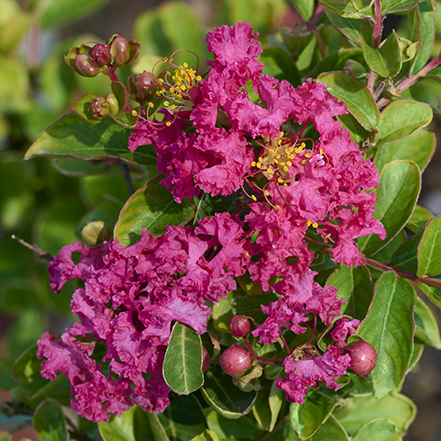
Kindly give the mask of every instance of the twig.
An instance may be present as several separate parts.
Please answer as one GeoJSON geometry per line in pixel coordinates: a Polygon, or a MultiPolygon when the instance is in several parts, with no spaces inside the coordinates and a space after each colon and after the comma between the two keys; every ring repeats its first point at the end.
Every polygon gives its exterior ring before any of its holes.
{"type": "Polygon", "coordinates": [[[45,252],[40,248],[36,245],[32,245],[20,238],[19,238],[13,234],[12,233],[11,237],[14,241],[15,240],[21,244],[37,254],[42,259],[46,259],[44,260],[51,261],[54,257],[50,254],[45,252]]]}

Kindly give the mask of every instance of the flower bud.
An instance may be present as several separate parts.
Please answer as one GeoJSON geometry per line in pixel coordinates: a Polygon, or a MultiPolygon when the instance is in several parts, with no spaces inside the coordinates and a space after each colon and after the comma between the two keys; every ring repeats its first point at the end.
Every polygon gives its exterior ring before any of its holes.
{"type": "Polygon", "coordinates": [[[243,315],[236,315],[231,318],[229,322],[229,326],[232,334],[235,337],[243,337],[247,335],[250,331],[250,324],[247,318],[243,315]]]}
{"type": "Polygon", "coordinates": [[[89,57],[90,63],[94,66],[99,67],[103,67],[109,65],[112,60],[110,53],[110,48],[108,44],[97,44],[89,50],[89,57]]]}
{"type": "Polygon", "coordinates": [[[116,116],[119,110],[119,104],[115,94],[112,93],[108,93],[105,98],[106,101],[109,105],[109,109],[111,114],[116,116]]]}
{"type": "Polygon", "coordinates": [[[202,372],[205,372],[208,368],[210,366],[211,360],[209,355],[207,351],[203,345],[202,348],[202,366],[201,368],[202,372]]]}
{"type": "Polygon", "coordinates": [[[81,231],[81,236],[83,241],[88,245],[94,246],[102,244],[105,241],[111,239],[112,233],[111,229],[105,222],[101,221],[92,221],[87,224],[81,231]]]}
{"type": "Polygon", "coordinates": [[[90,105],[88,110],[91,112],[94,118],[101,119],[107,116],[110,112],[110,105],[106,100],[105,98],[101,97],[97,97],[96,99],[92,100],[90,100],[90,105]]]}
{"type": "Polygon", "coordinates": [[[110,45],[110,52],[112,59],[113,65],[118,66],[123,66],[129,61],[130,57],[130,50],[128,41],[124,37],[117,35],[113,40],[110,45]]]}
{"type": "Polygon", "coordinates": [[[96,76],[100,73],[100,69],[98,67],[94,66],[89,62],[88,57],[87,55],[83,53],[84,54],[78,54],[75,56],[74,69],[81,75],[87,77],[92,77],[96,76]]]}
{"type": "Polygon", "coordinates": [[[234,377],[238,376],[242,374],[246,371],[251,368],[252,364],[252,358],[248,350],[237,345],[233,344],[231,347],[224,351],[219,360],[222,370],[229,375],[234,377]]]}
{"type": "Polygon", "coordinates": [[[343,353],[350,355],[351,359],[350,371],[359,376],[366,376],[375,368],[377,360],[377,353],[374,347],[365,341],[362,340],[355,343],[344,348],[343,353]]]}
{"type": "Polygon", "coordinates": [[[136,101],[140,103],[144,102],[152,98],[156,92],[157,80],[156,82],[157,77],[152,73],[145,71],[142,74],[132,75],[128,78],[128,88],[131,98],[136,101]]]}

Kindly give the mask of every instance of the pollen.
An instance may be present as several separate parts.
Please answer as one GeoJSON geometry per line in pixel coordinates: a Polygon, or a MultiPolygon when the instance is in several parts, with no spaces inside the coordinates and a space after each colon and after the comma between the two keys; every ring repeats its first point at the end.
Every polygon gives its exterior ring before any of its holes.
{"type": "Polygon", "coordinates": [[[257,197],[255,195],[251,195],[251,199],[255,202],[257,202],[257,197]]]}

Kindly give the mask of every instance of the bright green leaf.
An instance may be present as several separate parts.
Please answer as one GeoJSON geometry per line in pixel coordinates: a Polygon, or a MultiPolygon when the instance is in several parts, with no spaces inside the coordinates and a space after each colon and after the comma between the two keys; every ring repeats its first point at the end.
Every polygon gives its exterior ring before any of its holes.
{"type": "Polygon", "coordinates": [[[255,391],[247,392],[242,391],[232,383],[232,378],[223,372],[220,367],[212,366],[205,372],[205,381],[204,385],[201,389],[202,395],[207,403],[217,412],[226,418],[232,419],[236,419],[250,412],[258,394],[255,391]]]}
{"type": "Polygon", "coordinates": [[[101,122],[101,119],[95,118],[89,109],[90,107],[90,101],[97,99],[96,95],[91,93],[87,93],[76,101],[73,103],[72,108],[76,114],[86,121],[91,124],[97,124],[101,122]]]}
{"type": "Polygon", "coordinates": [[[114,236],[119,239],[120,243],[126,246],[131,245],[137,242],[141,236],[140,229],[145,228],[155,236],[164,234],[166,225],[181,225],[187,223],[194,215],[194,207],[188,199],[184,199],[181,204],[176,203],[170,192],[159,183],[165,177],[160,175],[149,182],[131,196],[122,209],[117,224],[115,225],[114,236]]]}
{"type": "Polygon", "coordinates": [[[401,69],[402,64],[401,51],[398,38],[395,32],[393,30],[390,35],[382,44],[378,49],[374,49],[367,44],[362,38],[357,39],[360,45],[366,62],[370,68],[372,70],[382,77],[394,77],[401,69]]]}
{"type": "Polygon", "coordinates": [[[393,239],[406,224],[411,216],[420,191],[421,181],[420,173],[418,168],[414,163],[406,161],[395,161],[386,165],[381,173],[380,182],[377,193],[377,202],[374,213],[374,217],[382,223],[387,233],[386,239],[382,240],[376,235],[372,235],[360,238],[358,241],[359,248],[365,255],[370,256],[376,252],[393,239]]]}
{"type": "Polygon", "coordinates": [[[343,427],[337,419],[332,415],[326,421],[320,428],[314,436],[313,435],[312,441],[349,441],[348,435],[343,427]]]}
{"type": "Polygon", "coordinates": [[[253,441],[256,439],[256,427],[253,421],[247,417],[243,417],[236,419],[228,419],[218,413],[212,409],[208,409],[206,412],[207,422],[210,429],[217,434],[220,439],[239,439],[242,441],[248,440],[253,441]]]}
{"type": "Polygon", "coordinates": [[[186,325],[179,322],[176,322],[173,328],[165,356],[163,367],[163,375],[165,380],[168,385],[174,392],[187,395],[196,390],[204,383],[204,377],[201,369],[202,365],[202,345],[200,337],[193,329],[186,325]]]}
{"type": "Polygon", "coordinates": [[[440,251],[441,243],[441,216],[435,218],[427,225],[418,248],[418,271],[417,273],[418,277],[438,275],[441,271],[441,255],[440,251]]]}
{"type": "Polygon", "coordinates": [[[371,344],[377,351],[377,363],[375,368],[372,372],[373,391],[376,398],[381,398],[391,392],[395,387],[401,383],[407,371],[412,354],[413,334],[414,336],[413,308],[416,302],[416,294],[414,288],[407,279],[399,278],[391,271],[384,274],[376,283],[374,297],[367,317],[361,324],[356,334],[371,344]]]}
{"type": "Polygon", "coordinates": [[[319,3],[343,17],[358,19],[362,17],[362,13],[361,15],[354,6],[353,1],[343,0],[320,0],[319,3]]]}
{"type": "MultiPolygon", "coordinates": [[[[441,288],[439,287],[433,286],[426,283],[418,282],[418,286],[428,297],[437,307],[441,309],[441,288]]],[[[439,282],[438,278],[435,282],[439,282]]]]}
{"type": "Polygon", "coordinates": [[[367,139],[369,135],[369,132],[365,130],[357,120],[353,116],[353,115],[348,113],[348,114],[338,116],[338,120],[342,123],[342,128],[350,130],[350,139],[357,143],[357,144],[362,145],[367,139]]]}
{"type": "Polygon", "coordinates": [[[310,21],[313,15],[314,11],[314,0],[292,0],[292,2],[297,10],[298,10],[305,21],[310,21]]]}
{"type": "Polygon", "coordinates": [[[265,430],[271,432],[274,428],[278,418],[283,402],[285,399],[283,391],[276,386],[275,381],[272,382],[262,379],[260,381],[263,389],[259,390],[258,396],[255,404],[253,407],[253,413],[260,426],[265,430]]]}
{"type": "Polygon", "coordinates": [[[406,225],[406,227],[414,233],[416,233],[426,226],[426,224],[433,219],[432,214],[426,209],[418,205],[416,205],[413,213],[410,219],[406,225]]]}
{"type": "Polygon", "coordinates": [[[393,423],[383,418],[379,418],[371,421],[363,425],[355,434],[351,439],[354,441],[370,441],[374,439],[377,441],[398,441],[402,438],[398,436],[398,431],[393,423]]]}
{"type": "Polygon", "coordinates": [[[338,290],[338,297],[346,302],[342,306],[341,313],[363,321],[373,297],[373,288],[372,283],[368,269],[364,266],[355,267],[351,267],[341,264],[331,275],[325,284],[335,286],[338,290]]]}
{"type": "Polygon", "coordinates": [[[360,81],[356,79],[339,72],[321,73],[316,80],[323,83],[328,87],[329,92],[337,98],[344,101],[349,111],[365,129],[371,131],[375,130],[380,121],[380,115],[374,99],[366,86],[360,81]]]}
{"type": "Polygon", "coordinates": [[[41,441],[67,441],[68,437],[65,418],[63,412],[59,403],[54,400],[46,400],[39,405],[36,410],[33,417],[33,426],[41,441]]]}
{"type": "Polygon", "coordinates": [[[412,8],[422,0],[383,0],[381,3],[381,11],[383,16],[390,13],[395,12],[408,10],[412,8]]]}
{"type": "Polygon", "coordinates": [[[385,165],[395,160],[408,160],[417,164],[421,172],[425,169],[433,154],[435,149],[435,133],[424,130],[420,130],[400,140],[382,145],[378,148],[374,161],[378,171],[381,172],[385,165]]]}
{"type": "Polygon", "coordinates": [[[438,81],[434,81],[432,76],[432,78],[425,78],[403,91],[401,95],[403,99],[412,100],[429,105],[435,113],[439,114],[441,111],[441,86],[438,81]]]}
{"type": "Polygon", "coordinates": [[[426,304],[425,304],[419,297],[414,310],[414,319],[416,327],[416,337],[421,341],[429,345],[438,349],[441,349],[441,341],[440,334],[436,318],[432,312],[426,304]]]}
{"type": "Polygon", "coordinates": [[[290,407],[290,423],[302,441],[305,440],[315,435],[327,420],[338,403],[335,398],[332,397],[317,390],[310,390],[305,398],[304,404],[292,403],[290,407]]]}
{"type": "Polygon", "coordinates": [[[410,135],[416,131],[428,125],[432,119],[432,111],[430,107],[424,104],[413,101],[404,100],[400,100],[392,103],[385,108],[380,115],[379,130],[376,136],[378,145],[400,139],[410,135]]]}
{"type": "Polygon", "coordinates": [[[156,164],[156,159],[147,146],[140,146],[133,154],[128,148],[128,138],[131,131],[114,122],[111,118],[104,119],[100,124],[92,125],[85,121],[73,112],[65,115],[48,127],[29,149],[25,156],[25,160],[37,156],[54,156],[63,155],[88,160],[104,158],[119,158],[128,162],[148,164],[156,164]]]}

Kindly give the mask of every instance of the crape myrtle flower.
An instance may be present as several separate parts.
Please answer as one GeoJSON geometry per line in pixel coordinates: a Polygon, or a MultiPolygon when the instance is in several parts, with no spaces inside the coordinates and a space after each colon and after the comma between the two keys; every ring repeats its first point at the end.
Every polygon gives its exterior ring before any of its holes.
{"type": "Polygon", "coordinates": [[[94,421],[108,421],[111,412],[117,415],[135,404],[148,411],[161,412],[169,405],[168,395],[170,391],[162,376],[162,364],[171,332],[172,322],[176,320],[191,327],[199,334],[206,332],[207,321],[211,311],[205,302],[216,302],[237,287],[233,277],[243,275],[251,246],[244,239],[243,223],[228,213],[222,213],[202,220],[196,228],[170,226],[162,236],[154,237],[143,229],[140,242],[126,248],[113,239],[97,247],[87,247],[77,242],[63,248],[48,266],[52,291],[59,292],[68,279],[81,279],[84,285],[76,289],[71,303],[72,313],[77,315],[81,321],[65,331],[59,340],[46,332],[38,342],[38,357],[42,359],[42,376],[53,380],[59,372],[66,375],[72,386],[72,407],[85,417],[94,421]],[[73,263],[72,254],[80,254],[79,263],[73,263]],[[99,356],[104,347],[104,356],[99,356]]]}

